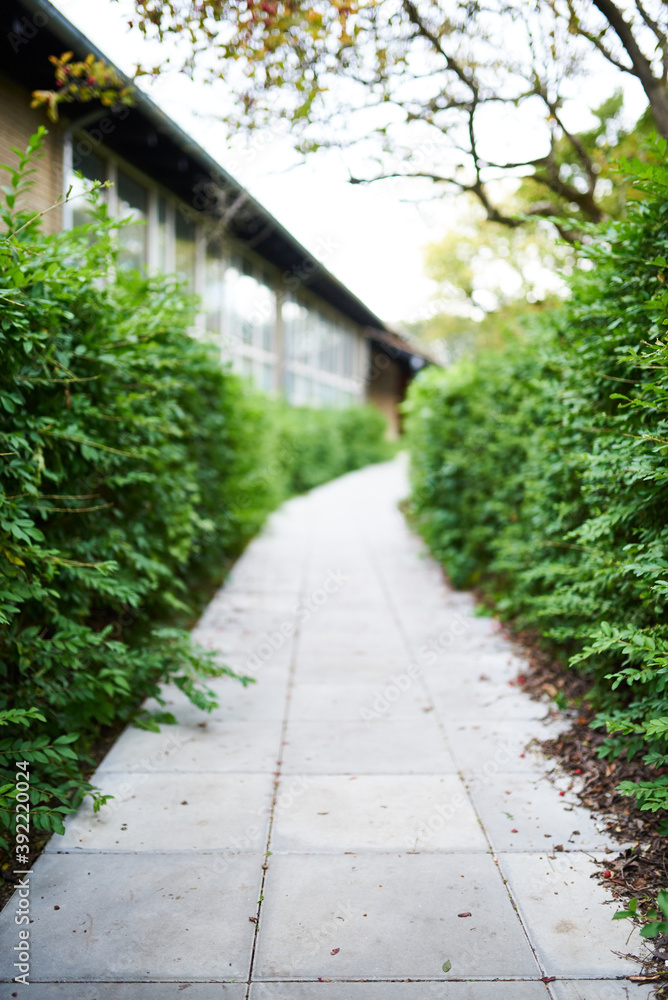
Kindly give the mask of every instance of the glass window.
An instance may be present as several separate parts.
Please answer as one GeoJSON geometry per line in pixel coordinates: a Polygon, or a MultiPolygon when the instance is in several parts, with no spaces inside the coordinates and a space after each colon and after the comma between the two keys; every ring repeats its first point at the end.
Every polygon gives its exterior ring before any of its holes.
{"type": "Polygon", "coordinates": [[[245,264],[243,273],[239,275],[237,283],[237,304],[240,322],[241,339],[244,343],[252,345],[254,341],[254,300],[256,283],[251,275],[247,273],[245,264]]]}
{"type": "Polygon", "coordinates": [[[205,315],[206,330],[214,336],[219,336],[222,328],[223,312],[223,297],[224,263],[220,249],[214,246],[209,246],[206,253],[204,289],[202,299],[203,308],[205,315]]]}
{"type": "Polygon", "coordinates": [[[270,352],[274,349],[275,329],[275,297],[267,275],[256,270],[250,262],[244,260],[237,280],[236,299],[242,342],[270,352]]]}
{"type": "Polygon", "coordinates": [[[271,277],[267,273],[262,273],[258,293],[258,307],[262,317],[260,335],[262,349],[273,352],[275,344],[276,306],[275,294],[272,285],[271,277]]]}
{"type": "Polygon", "coordinates": [[[308,363],[308,347],[309,343],[308,332],[309,313],[305,307],[292,298],[283,302],[282,313],[284,323],[285,345],[286,356],[288,360],[308,363]]]}
{"type": "Polygon", "coordinates": [[[157,200],[157,267],[161,272],[166,273],[169,269],[169,238],[170,234],[169,219],[169,208],[166,200],[162,195],[158,195],[157,200]]]}
{"type": "Polygon", "coordinates": [[[235,354],[241,335],[241,321],[237,301],[237,288],[240,272],[237,259],[233,259],[224,267],[223,276],[222,299],[223,325],[222,330],[224,348],[231,354],[235,354]]]}
{"type": "Polygon", "coordinates": [[[354,335],[347,331],[343,331],[343,347],[342,351],[343,357],[343,375],[347,377],[352,377],[354,373],[354,353],[356,345],[356,339],[354,335]]]}
{"type": "Polygon", "coordinates": [[[175,271],[178,278],[185,284],[186,290],[191,292],[195,290],[196,254],[196,225],[181,212],[177,210],[175,224],[175,271]]]}
{"type": "Polygon", "coordinates": [[[119,256],[119,265],[128,268],[143,268],[147,262],[148,232],[146,223],[148,211],[148,193],[144,187],[119,170],[117,180],[118,218],[133,218],[133,223],[119,230],[120,251],[119,256]]]}
{"type": "Polygon", "coordinates": [[[312,379],[299,376],[295,380],[295,393],[297,405],[309,405],[313,400],[314,396],[312,379]]]}
{"type": "Polygon", "coordinates": [[[84,225],[91,221],[89,205],[84,193],[91,189],[91,182],[98,180],[102,182],[106,181],[106,164],[96,153],[92,152],[85,156],[79,155],[74,156],[73,169],[83,175],[83,179],[74,175],[68,180],[71,187],[70,199],[73,199],[71,203],[72,221],[72,226],[84,225]]]}
{"type": "Polygon", "coordinates": [[[275,368],[273,364],[264,362],[260,365],[260,383],[261,387],[265,392],[270,393],[275,389],[275,368]]]}

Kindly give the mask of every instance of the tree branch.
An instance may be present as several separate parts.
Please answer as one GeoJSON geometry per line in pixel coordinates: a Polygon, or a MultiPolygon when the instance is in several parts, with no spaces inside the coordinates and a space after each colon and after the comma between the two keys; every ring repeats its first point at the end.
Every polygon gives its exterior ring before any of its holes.
{"type": "Polygon", "coordinates": [[[473,194],[480,202],[485,210],[488,220],[513,228],[517,228],[522,225],[522,220],[502,213],[492,204],[485,189],[484,183],[479,178],[472,184],[463,183],[453,178],[425,171],[407,173],[398,171],[386,173],[370,178],[359,178],[351,175],[348,182],[354,185],[374,183],[381,180],[400,179],[427,179],[437,183],[444,183],[456,187],[459,191],[473,194]]]}
{"type": "Polygon", "coordinates": [[[447,68],[456,75],[459,80],[471,90],[472,94],[477,95],[478,87],[476,81],[465,73],[459,65],[443,48],[439,39],[425,24],[413,0],[402,0],[402,5],[411,24],[416,28],[419,35],[427,40],[438,54],[445,60],[447,68]]]}

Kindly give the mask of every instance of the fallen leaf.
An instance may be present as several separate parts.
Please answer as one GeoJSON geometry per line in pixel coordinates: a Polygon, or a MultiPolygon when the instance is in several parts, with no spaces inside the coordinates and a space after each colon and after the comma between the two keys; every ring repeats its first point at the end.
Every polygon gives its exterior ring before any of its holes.
{"type": "Polygon", "coordinates": [[[341,948],[335,948],[331,950],[331,955],[335,955],[339,953],[340,949],[341,948]]]}
{"type": "Polygon", "coordinates": [[[469,912],[463,912],[458,914],[458,917],[462,918],[471,917],[473,913],[469,912]]]}
{"type": "Polygon", "coordinates": [[[443,963],[442,968],[443,972],[447,973],[451,970],[452,966],[451,960],[447,960],[443,963]]]}

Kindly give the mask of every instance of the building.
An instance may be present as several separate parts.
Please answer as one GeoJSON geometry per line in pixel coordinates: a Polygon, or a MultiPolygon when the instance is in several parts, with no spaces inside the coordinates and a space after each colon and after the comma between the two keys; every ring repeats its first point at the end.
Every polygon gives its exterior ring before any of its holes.
{"type": "MultiPolygon", "coordinates": [[[[99,179],[113,182],[104,194],[115,217],[132,216],[146,224],[121,229],[122,263],[178,274],[190,289],[201,296],[202,310],[195,333],[217,343],[222,357],[268,392],[281,392],[294,405],[341,406],[370,401],[387,416],[389,436],[397,436],[400,426],[398,406],[413,375],[431,359],[393,332],[313,256],[225,170],[139,90],[133,106],[108,110],[99,104],[64,105],[62,122],[51,126],[29,205],[38,211],[50,207],[67,190],[81,187],[80,172],[87,181],[99,179]]],[[[11,146],[25,147],[29,136],[45,121],[44,112],[29,109],[32,90],[54,88],[52,57],[70,49],[78,60],[91,53],[109,63],[105,56],[46,0],[5,0],[0,11],[0,162],[12,162],[11,146]]],[[[69,202],[45,215],[45,227],[51,231],[86,220],[86,202],[82,199],[69,202]]]]}

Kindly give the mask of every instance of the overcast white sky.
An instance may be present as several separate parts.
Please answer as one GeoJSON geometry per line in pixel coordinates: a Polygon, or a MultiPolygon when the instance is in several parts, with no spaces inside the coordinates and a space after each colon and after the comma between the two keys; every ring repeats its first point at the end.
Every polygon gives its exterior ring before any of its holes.
{"type": "MultiPolygon", "coordinates": [[[[284,139],[263,143],[258,135],[251,150],[243,138],[230,144],[222,127],[211,120],[218,99],[214,88],[174,74],[154,81],[142,77],[142,88],[224,166],[322,262],[385,321],[412,320],[423,314],[426,304],[437,288],[423,273],[423,247],[453,225],[455,217],[451,201],[441,199],[415,204],[403,203],[388,185],[350,186],[346,168],[338,153],[320,154],[309,163],[294,166],[295,158],[284,139]]],[[[132,75],[136,63],[152,64],[140,34],[127,31],[126,0],[52,0],[55,6],[84,33],[120,68],[132,75]]],[[[604,99],[618,83],[617,77],[589,87],[604,99]]],[[[633,92],[635,110],[642,110],[642,99],[633,92]]],[[[418,195],[407,188],[406,196],[418,195]]]]}

